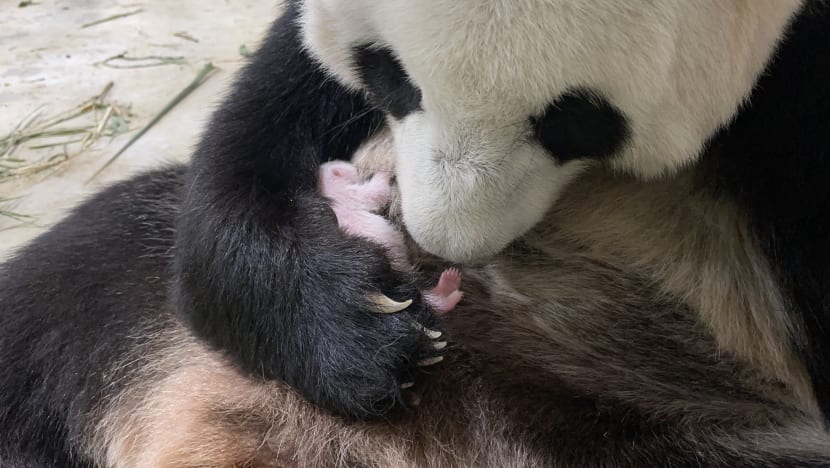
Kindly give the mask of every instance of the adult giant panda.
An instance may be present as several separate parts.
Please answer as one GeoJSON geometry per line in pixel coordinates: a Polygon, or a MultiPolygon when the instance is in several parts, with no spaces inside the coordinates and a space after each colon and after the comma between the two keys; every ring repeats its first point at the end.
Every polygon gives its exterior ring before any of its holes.
{"type": "Polygon", "coordinates": [[[0,348],[6,368],[0,381],[0,463],[11,466],[447,465],[825,465],[830,463],[830,442],[822,424],[827,408],[824,335],[825,205],[827,98],[821,94],[828,72],[830,11],[820,2],[489,2],[311,1],[291,4],[216,115],[186,175],[180,167],[147,174],[94,198],[7,263],[0,274],[0,348]],[[389,114],[396,159],[401,217],[421,248],[465,263],[466,300],[440,324],[453,343],[427,383],[414,363],[435,352],[422,330],[439,325],[421,303],[417,279],[392,271],[382,249],[341,233],[314,185],[321,160],[348,157],[383,121],[389,114]],[[404,401],[413,380],[421,404],[394,421],[357,423],[315,408],[310,402],[352,416],[383,415],[404,401]],[[379,292],[416,303],[398,315],[374,315],[368,298],[379,292]],[[374,107],[342,85],[365,87],[374,107]],[[609,173],[624,168],[636,178],[609,173]]]}
{"type": "Polygon", "coordinates": [[[321,161],[345,158],[389,117],[396,135],[403,218],[412,237],[426,250],[451,260],[464,261],[496,253],[540,220],[563,189],[589,162],[598,160],[643,178],[662,176],[714,153],[722,188],[749,213],[767,258],[772,262],[795,321],[803,324],[806,336],[799,345],[819,395],[830,394],[823,298],[827,243],[823,228],[822,147],[821,116],[811,109],[823,109],[823,38],[812,37],[824,24],[824,3],[785,0],[587,2],[570,0],[513,2],[439,1],[417,2],[307,0],[291,3],[215,118],[195,155],[176,239],[176,304],[198,334],[233,358],[247,372],[288,382],[314,402],[344,414],[367,417],[382,414],[404,401],[400,386],[420,375],[415,364],[435,352],[409,321],[434,326],[413,282],[392,271],[382,251],[340,233],[316,188],[316,169],[321,161]],[[710,141],[734,116],[769,63],[794,14],[803,16],[789,49],[760,86],[752,108],[720,138],[710,141]],[[366,321],[372,297],[380,291],[396,300],[416,299],[405,314],[366,321]],[[291,294],[275,293],[275,285],[290,285],[291,294]]]}

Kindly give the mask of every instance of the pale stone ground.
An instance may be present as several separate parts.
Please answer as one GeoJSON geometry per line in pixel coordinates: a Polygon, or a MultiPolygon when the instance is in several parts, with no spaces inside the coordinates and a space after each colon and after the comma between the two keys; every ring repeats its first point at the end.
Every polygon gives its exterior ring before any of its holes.
{"type": "MultiPolygon", "coordinates": [[[[113,138],[102,138],[88,151],[66,162],[55,173],[23,177],[0,183],[0,199],[17,198],[0,206],[32,217],[38,228],[0,216],[0,260],[64,215],[66,210],[103,185],[168,161],[186,161],[211,109],[220,101],[230,80],[243,61],[239,51],[241,44],[254,50],[271,20],[279,13],[279,0],[146,0],[138,2],[103,0],[35,0],[30,6],[18,7],[19,0],[0,0],[0,139],[6,135],[28,115],[40,107],[42,115],[49,116],[71,109],[98,94],[109,81],[115,83],[109,97],[120,106],[131,107],[130,132],[113,138]],[[145,135],[92,183],[84,183],[92,174],[190,82],[207,61],[221,69],[145,135]],[[132,69],[117,69],[101,65],[100,61],[125,52],[131,57],[158,56],[181,56],[187,63],[132,69]],[[143,8],[141,13],[86,28],[80,26],[99,19],[143,8]],[[183,31],[198,42],[174,35],[183,31]]],[[[15,158],[27,159],[52,155],[62,149],[35,150],[24,144],[14,153],[15,158]]]]}

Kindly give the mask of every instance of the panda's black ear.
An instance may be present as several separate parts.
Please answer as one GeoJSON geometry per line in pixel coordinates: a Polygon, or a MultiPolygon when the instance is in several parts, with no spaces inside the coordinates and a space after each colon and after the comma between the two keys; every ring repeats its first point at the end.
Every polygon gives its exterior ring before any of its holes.
{"type": "Polygon", "coordinates": [[[398,120],[411,113],[421,109],[421,92],[412,82],[401,64],[389,49],[368,45],[363,45],[354,48],[354,58],[356,70],[361,80],[367,89],[374,105],[388,113],[398,120]]]}
{"type": "Polygon", "coordinates": [[[627,120],[621,111],[598,93],[584,89],[573,89],[559,96],[556,100],[549,104],[541,115],[531,117],[530,120],[535,136],[542,146],[557,160],[562,162],[579,158],[604,159],[612,156],[618,152],[629,135],[629,130],[627,120]]]}

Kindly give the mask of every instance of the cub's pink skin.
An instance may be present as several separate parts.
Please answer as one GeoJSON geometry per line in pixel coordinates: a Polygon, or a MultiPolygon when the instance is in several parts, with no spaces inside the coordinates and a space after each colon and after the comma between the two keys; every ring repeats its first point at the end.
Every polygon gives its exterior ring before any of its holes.
{"type": "MultiPolygon", "coordinates": [[[[394,267],[402,271],[413,269],[407,260],[404,236],[394,225],[377,213],[389,203],[391,196],[391,174],[383,172],[376,173],[365,183],[359,183],[357,168],[351,163],[340,161],[334,161],[321,165],[319,175],[319,186],[323,195],[330,199],[332,208],[342,229],[349,234],[361,237],[384,246],[394,267]]],[[[451,268],[443,272],[436,287],[424,292],[425,300],[440,314],[449,312],[456,306],[464,294],[460,291],[461,275],[457,269],[451,268]]]]}
{"type": "Polygon", "coordinates": [[[375,173],[370,180],[363,184],[359,183],[357,170],[355,166],[347,162],[335,161],[323,164],[320,168],[319,186],[323,195],[331,200],[331,206],[335,213],[340,227],[347,233],[361,237],[384,246],[395,268],[404,271],[412,268],[406,258],[404,235],[382,216],[376,213],[388,204],[391,196],[390,174],[381,172],[375,173]]]}

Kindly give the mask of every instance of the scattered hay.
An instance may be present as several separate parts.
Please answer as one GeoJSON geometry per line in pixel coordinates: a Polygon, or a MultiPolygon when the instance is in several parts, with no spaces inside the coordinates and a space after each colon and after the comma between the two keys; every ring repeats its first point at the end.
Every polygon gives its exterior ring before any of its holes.
{"type": "MultiPolygon", "coordinates": [[[[97,95],[74,108],[48,118],[42,116],[42,106],[23,119],[12,131],[0,139],[0,184],[19,178],[47,172],[45,176],[50,175],[66,162],[85,152],[103,137],[115,137],[128,131],[127,119],[130,115],[127,108],[123,108],[110,100],[109,95],[113,85],[112,81],[97,95]],[[23,146],[27,147],[26,156],[17,157],[17,152],[23,146]]],[[[117,152],[85,182],[90,182],[114,162],[130,147],[176,106],[206,81],[217,68],[211,62],[204,66],[191,83],[180,92],[117,152]]],[[[31,216],[13,211],[7,207],[12,199],[0,198],[0,218],[8,218],[23,224],[35,224],[31,216]]]]}
{"type": "Polygon", "coordinates": [[[0,184],[14,178],[36,174],[49,170],[54,170],[67,161],[85,152],[102,137],[114,137],[127,131],[128,111],[108,99],[113,83],[109,83],[99,94],[72,109],[50,117],[42,117],[42,107],[37,109],[24,119],[10,132],[4,137],[0,138],[0,184]],[[23,145],[27,145],[27,156],[16,157],[17,150],[23,145]]]}
{"type": "Polygon", "coordinates": [[[141,8],[136,10],[119,14],[114,15],[96,20],[82,25],[80,29],[84,29],[104,23],[123,18],[135,15],[144,12],[144,9],[141,8]]]}
{"type": "Polygon", "coordinates": [[[169,112],[189,95],[204,83],[212,74],[217,68],[211,63],[207,63],[201,70],[190,84],[188,85],[166,104],[164,108],[144,127],[135,135],[114,155],[85,182],[89,183],[114,162],[130,147],[149,130],[154,126],[169,112]]]}
{"type": "Polygon", "coordinates": [[[34,218],[31,216],[16,212],[12,210],[11,205],[15,199],[5,198],[0,198],[0,218],[7,218],[17,222],[19,224],[5,228],[0,228],[0,232],[15,227],[25,225],[34,225],[34,218]]]}
{"type": "Polygon", "coordinates": [[[128,57],[126,52],[113,56],[94,64],[119,69],[144,68],[168,65],[180,65],[186,63],[185,57],[177,56],[155,56],[133,57],[128,57]]]}
{"type": "Polygon", "coordinates": [[[185,31],[181,31],[174,33],[173,36],[178,37],[185,40],[196,43],[199,43],[199,40],[187,32],[185,31]]]}
{"type": "Polygon", "coordinates": [[[248,57],[248,58],[253,56],[253,52],[244,44],[240,45],[240,46],[238,50],[240,56],[244,57],[248,57]]]}

